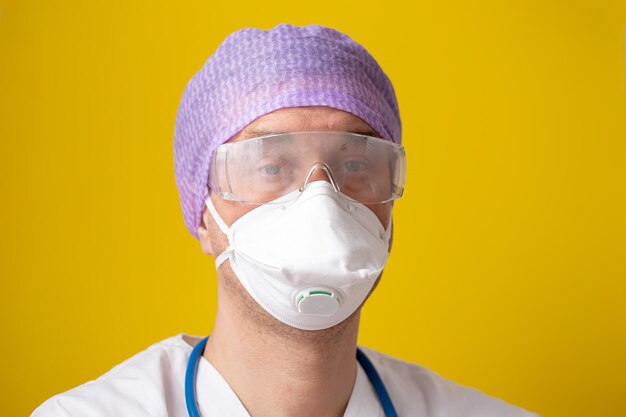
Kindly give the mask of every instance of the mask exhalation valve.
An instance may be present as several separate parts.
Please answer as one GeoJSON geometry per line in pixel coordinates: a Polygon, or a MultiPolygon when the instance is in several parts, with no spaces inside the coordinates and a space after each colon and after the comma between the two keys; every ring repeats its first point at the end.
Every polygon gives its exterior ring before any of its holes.
{"type": "Polygon", "coordinates": [[[314,288],[308,288],[299,292],[295,300],[298,312],[306,315],[321,316],[331,316],[335,314],[339,308],[340,302],[337,292],[326,288],[316,287],[314,288]]]}

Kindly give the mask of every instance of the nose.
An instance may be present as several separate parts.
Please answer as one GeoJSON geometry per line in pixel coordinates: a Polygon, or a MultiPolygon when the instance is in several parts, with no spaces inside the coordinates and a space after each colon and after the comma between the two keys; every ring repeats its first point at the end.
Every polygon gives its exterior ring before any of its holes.
{"type": "Polygon", "coordinates": [[[325,163],[317,162],[313,164],[306,177],[301,187],[300,191],[303,191],[309,183],[316,181],[328,181],[333,187],[337,192],[338,190],[337,185],[333,177],[329,167],[325,163]]]}

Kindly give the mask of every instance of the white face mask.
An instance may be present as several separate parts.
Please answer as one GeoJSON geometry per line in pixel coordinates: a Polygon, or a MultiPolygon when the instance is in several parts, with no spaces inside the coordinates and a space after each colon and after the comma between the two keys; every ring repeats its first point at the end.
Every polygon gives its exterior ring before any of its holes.
{"type": "Polygon", "coordinates": [[[217,268],[229,258],[231,267],[243,286],[257,303],[276,319],[290,326],[305,330],[315,330],[329,328],[348,318],[365,300],[387,261],[391,228],[391,224],[385,229],[372,211],[363,205],[345,200],[325,180],[309,183],[299,198],[289,194],[270,204],[262,205],[246,213],[228,228],[217,212],[210,198],[206,198],[206,205],[219,227],[228,236],[229,246],[216,259],[217,268]]]}

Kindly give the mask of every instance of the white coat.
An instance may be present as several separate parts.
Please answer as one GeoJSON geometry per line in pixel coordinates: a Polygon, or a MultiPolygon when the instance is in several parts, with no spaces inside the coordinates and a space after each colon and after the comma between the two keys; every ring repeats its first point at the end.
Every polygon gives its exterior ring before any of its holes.
{"type": "MultiPolygon", "coordinates": [[[[157,343],[118,365],[97,379],[50,398],[34,411],[32,417],[188,417],[185,401],[184,377],[191,350],[202,338],[180,334],[157,343]]],[[[425,368],[393,358],[370,349],[362,348],[380,375],[394,404],[399,417],[537,417],[536,415],[470,388],[464,387],[446,380],[425,368]]],[[[225,380],[206,359],[201,358],[197,371],[196,390],[198,394],[198,407],[202,417],[220,416],[237,417],[250,417],[243,405],[225,380]]],[[[343,417],[385,417],[374,389],[359,364],[355,386],[343,417]]]]}

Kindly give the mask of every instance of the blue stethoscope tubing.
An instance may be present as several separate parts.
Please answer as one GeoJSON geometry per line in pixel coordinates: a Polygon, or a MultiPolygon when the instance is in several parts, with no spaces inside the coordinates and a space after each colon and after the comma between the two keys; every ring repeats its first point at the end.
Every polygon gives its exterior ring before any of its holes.
{"type": "MultiPolygon", "coordinates": [[[[189,417],[201,417],[197,404],[195,385],[197,369],[209,337],[204,337],[193,349],[188,362],[185,377],[185,398],[189,417]]],[[[379,374],[372,363],[362,351],[358,347],[356,357],[358,361],[373,385],[378,396],[381,405],[387,417],[398,417],[390,397],[379,374]]]]}

